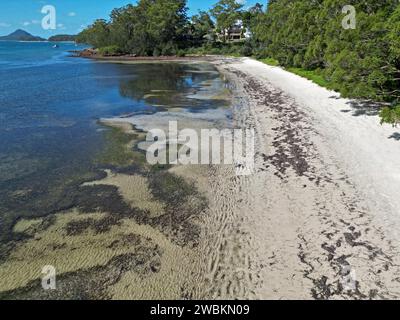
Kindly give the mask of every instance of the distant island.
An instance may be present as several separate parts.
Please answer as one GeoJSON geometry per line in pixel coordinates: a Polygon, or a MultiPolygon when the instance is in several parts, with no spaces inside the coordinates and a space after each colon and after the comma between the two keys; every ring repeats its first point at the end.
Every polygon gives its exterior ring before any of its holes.
{"type": "Polygon", "coordinates": [[[8,35],[0,37],[0,41],[46,41],[46,39],[36,36],[34,36],[31,34],[23,30],[19,29],[8,35]]]}
{"type": "Polygon", "coordinates": [[[55,42],[71,41],[75,41],[76,37],[75,35],[70,35],[63,34],[59,35],[56,35],[49,37],[48,41],[55,42]]]}
{"type": "Polygon", "coordinates": [[[53,42],[70,41],[75,41],[76,36],[74,35],[68,35],[64,34],[51,36],[48,40],[45,39],[38,36],[35,36],[23,30],[19,29],[6,36],[2,36],[0,37],[0,41],[33,41],[31,42],[40,41],[49,41],[53,42]]]}

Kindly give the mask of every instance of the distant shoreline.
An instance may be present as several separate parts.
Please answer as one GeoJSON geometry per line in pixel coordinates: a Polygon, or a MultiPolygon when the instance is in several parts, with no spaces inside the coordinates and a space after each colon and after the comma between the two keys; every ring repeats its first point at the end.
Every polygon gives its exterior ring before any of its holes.
{"type": "Polygon", "coordinates": [[[218,55],[189,55],[181,57],[179,56],[144,56],[122,55],[112,55],[108,56],[100,55],[96,50],[92,49],[87,49],[83,50],[76,50],[68,51],[73,54],[72,57],[90,59],[99,61],[116,62],[177,62],[200,61],[214,61],[222,58],[218,55]]]}
{"type": "Polygon", "coordinates": [[[47,40],[40,41],[32,40],[33,41],[27,40],[0,40],[0,42],[20,42],[33,43],[38,42],[36,43],[50,42],[47,40]]]}
{"type": "Polygon", "coordinates": [[[0,40],[0,42],[10,42],[27,43],[56,43],[54,42],[61,43],[75,43],[75,41],[55,41],[57,40],[49,41],[50,40],[39,41],[21,40],[0,40]]]}

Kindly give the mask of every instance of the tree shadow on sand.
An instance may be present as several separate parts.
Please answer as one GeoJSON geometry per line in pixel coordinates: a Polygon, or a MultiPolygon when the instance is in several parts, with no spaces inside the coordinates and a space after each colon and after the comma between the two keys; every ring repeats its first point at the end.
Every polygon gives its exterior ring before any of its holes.
{"type": "Polygon", "coordinates": [[[393,139],[397,141],[400,141],[400,133],[398,132],[396,132],[394,133],[387,138],[392,139],[393,139]]]}
{"type": "MultiPolygon", "coordinates": [[[[382,108],[390,105],[389,103],[381,102],[377,102],[365,100],[354,100],[345,103],[350,107],[346,109],[339,110],[343,113],[351,113],[351,115],[356,117],[364,115],[369,116],[378,116],[382,108]]],[[[388,139],[392,139],[400,142],[400,132],[395,132],[389,136],[388,135],[388,139]]],[[[331,96],[330,99],[341,99],[341,97],[331,96]]]]}
{"type": "MultiPolygon", "coordinates": [[[[382,102],[378,102],[367,100],[352,100],[348,102],[345,103],[351,108],[349,109],[345,109],[341,110],[341,112],[346,113],[352,112],[353,117],[354,116],[360,116],[364,115],[369,116],[375,116],[379,115],[380,110],[384,107],[390,105],[390,104],[382,102]]],[[[338,96],[330,96],[331,99],[342,99],[342,97],[338,96]]]]}
{"type": "Polygon", "coordinates": [[[351,111],[353,116],[364,116],[362,115],[371,116],[375,116],[379,115],[380,110],[388,104],[376,102],[370,101],[350,101],[350,102],[345,103],[351,107],[351,111]]]}

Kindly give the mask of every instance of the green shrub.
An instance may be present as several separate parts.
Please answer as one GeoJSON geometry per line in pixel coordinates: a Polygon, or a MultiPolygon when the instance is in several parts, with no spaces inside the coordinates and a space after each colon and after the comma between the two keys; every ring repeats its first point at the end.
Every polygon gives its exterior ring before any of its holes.
{"type": "Polygon", "coordinates": [[[99,53],[104,56],[114,56],[123,54],[122,50],[117,46],[113,45],[112,46],[108,46],[104,47],[98,49],[99,53]]]}
{"type": "Polygon", "coordinates": [[[184,57],[186,55],[184,50],[178,50],[176,55],[179,57],[184,57]]]}
{"type": "Polygon", "coordinates": [[[186,54],[193,54],[204,55],[208,54],[213,55],[224,55],[237,57],[248,56],[252,56],[253,52],[252,44],[246,43],[222,43],[216,42],[218,43],[207,43],[199,47],[192,47],[185,50],[186,54]]]}
{"type": "Polygon", "coordinates": [[[322,87],[324,87],[330,89],[332,88],[329,83],[321,73],[320,70],[306,70],[302,68],[288,68],[287,70],[295,74],[305,78],[312,81],[322,87]]]}
{"type": "Polygon", "coordinates": [[[153,51],[153,56],[156,57],[160,56],[161,55],[161,51],[157,48],[156,47],[153,51]]]}
{"type": "Polygon", "coordinates": [[[177,51],[178,51],[176,45],[175,45],[171,42],[169,42],[163,45],[161,50],[160,51],[162,56],[171,56],[176,55],[177,51]]]}
{"type": "Polygon", "coordinates": [[[248,43],[246,42],[242,47],[240,50],[241,55],[244,56],[249,57],[253,55],[253,50],[252,46],[248,43]]]}
{"type": "Polygon", "coordinates": [[[273,66],[279,66],[279,62],[276,60],[272,58],[262,58],[264,59],[260,59],[258,60],[268,65],[273,66]]]}
{"type": "Polygon", "coordinates": [[[396,106],[383,108],[380,112],[381,124],[385,123],[392,124],[393,127],[396,127],[399,123],[400,125],[400,105],[398,105],[396,106]]]}

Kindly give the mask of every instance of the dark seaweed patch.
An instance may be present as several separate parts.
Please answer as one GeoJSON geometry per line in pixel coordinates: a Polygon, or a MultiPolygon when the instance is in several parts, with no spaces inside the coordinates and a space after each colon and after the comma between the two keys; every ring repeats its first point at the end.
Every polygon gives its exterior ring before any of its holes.
{"type": "Polygon", "coordinates": [[[103,150],[98,156],[95,162],[101,165],[112,165],[121,167],[129,165],[133,163],[141,164],[145,162],[145,158],[144,154],[140,152],[136,152],[134,149],[129,147],[129,146],[134,140],[138,138],[138,134],[125,133],[123,129],[114,127],[107,127],[106,134],[106,142],[103,150]]]}
{"type": "Polygon", "coordinates": [[[124,200],[120,194],[117,187],[105,185],[96,185],[92,186],[84,186],[80,188],[80,191],[77,197],[75,206],[82,212],[86,213],[97,212],[102,212],[106,213],[106,216],[100,219],[87,218],[69,222],[65,228],[67,235],[77,235],[82,233],[89,229],[93,230],[97,233],[103,233],[109,231],[112,226],[120,224],[121,219],[128,218],[132,218],[139,223],[146,223],[148,219],[148,212],[135,208],[131,208],[124,200]]]}
{"type": "Polygon", "coordinates": [[[208,204],[207,199],[199,194],[193,182],[189,183],[183,178],[165,171],[152,173],[149,177],[149,185],[154,197],[165,204],[165,214],[151,220],[151,224],[160,228],[166,232],[172,235],[175,240],[181,245],[188,245],[197,246],[200,233],[200,227],[191,219],[197,217],[207,208],[208,204]]]}
{"type": "Polygon", "coordinates": [[[99,219],[88,218],[69,222],[65,228],[67,235],[77,235],[90,229],[97,233],[106,232],[114,225],[118,225],[123,218],[133,218],[138,224],[148,224],[161,231],[177,244],[182,245],[196,246],[200,235],[200,230],[195,222],[195,218],[207,208],[208,202],[203,196],[199,195],[194,183],[189,183],[183,178],[166,171],[155,171],[148,173],[149,185],[151,191],[155,199],[164,203],[165,213],[155,218],[151,218],[148,212],[137,208],[132,208],[125,202],[115,186],[98,185],[81,187],[81,191],[79,195],[76,207],[83,212],[103,212],[108,214],[103,218],[99,219]]]}
{"type": "Polygon", "coordinates": [[[132,246],[136,246],[141,244],[142,242],[142,238],[145,242],[151,242],[151,239],[147,237],[142,237],[141,236],[134,234],[128,234],[122,236],[121,239],[113,241],[108,247],[109,248],[115,248],[123,246],[128,246],[126,245],[132,246]]]}
{"type": "Polygon", "coordinates": [[[165,202],[167,206],[173,208],[180,205],[182,202],[186,201],[189,196],[196,194],[196,189],[193,183],[187,183],[183,178],[168,172],[161,172],[150,175],[149,180],[149,185],[152,191],[153,196],[161,201],[165,202]]]}
{"type": "MultiPolygon", "coordinates": [[[[77,195],[79,192],[79,186],[86,182],[106,178],[106,173],[101,170],[95,170],[88,173],[67,178],[63,176],[58,177],[50,183],[46,184],[45,181],[46,177],[41,176],[32,178],[30,186],[31,192],[17,197],[12,195],[15,188],[19,186],[17,181],[7,186],[2,186],[4,192],[0,193],[0,243],[16,240],[17,235],[12,232],[13,227],[18,220],[22,218],[29,219],[46,217],[58,212],[72,208],[77,204],[77,195]]],[[[54,177],[48,177],[49,181],[54,177]]],[[[47,223],[51,222],[54,220],[48,220],[47,223]]]]}
{"type": "Polygon", "coordinates": [[[98,266],[84,270],[80,270],[63,274],[56,277],[56,290],[44,290],[41,285],[41,279],[34,280],[24,287],[9,291],[0,293],[0,300],[11,299],[23,300],[24,299],[38,299],[42,300],[47,299],[64,300],[68,299],[75,300],[104,299],[110,299],[112,298],[106,289],[117,283],[126,272],[133,271],[144,277],[148,276],[159,271],[161,263],[162,250],[148,238],[142,239],[140,236],[132,234],[122,239],[124,245],[130,246],[135,248],[134,252],[113,257],[105,266],[98,266]],[[141,239],[133,243],[129,242],[130,238],[141,239]]]}
{"type": "Polygon", "coordinates": [[[119,220],[116,216],[108,215],[106,217],[99,219],[88,218],[81,220],[75,220],[71,221],[66,225],[65,229],[68,236],[73,236],[81,234],[87,230],[92,229],[96,234],[103,233],[109,231],[112,226],[119,224],[119,220]]]}

